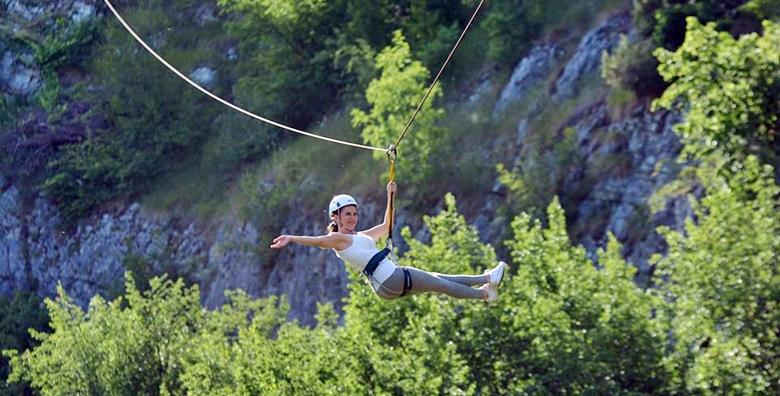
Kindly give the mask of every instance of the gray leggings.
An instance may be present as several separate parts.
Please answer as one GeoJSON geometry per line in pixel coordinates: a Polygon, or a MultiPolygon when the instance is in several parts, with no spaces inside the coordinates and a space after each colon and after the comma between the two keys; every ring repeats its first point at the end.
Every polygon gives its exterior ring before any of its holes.
{"type": "Polygon", "coordinates": [[[395,270],[392,275],[381,284],[375,291],[378,296],[387,299],[392,299],[400,297],[403,291],[404,281],[403,269],[409,270],[412,280],[412,287],[406,295],[427,292],[438,292],[452,297],[464,299],[484,299],[483,291],[472,287],[487,283],[486,275],[448,275],[424,271],[413,267],[402,267],[398,266],[395,270]]]}

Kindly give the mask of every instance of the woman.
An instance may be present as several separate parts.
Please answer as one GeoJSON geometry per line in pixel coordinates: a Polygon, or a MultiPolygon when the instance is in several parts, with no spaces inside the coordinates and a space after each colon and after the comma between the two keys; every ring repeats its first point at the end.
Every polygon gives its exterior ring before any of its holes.
{"type": "Polygon", "coordinates": [[[391,182],[387,184],[388,202],[383,223],[367,230],[356,232],[358,221],[357,200],[345,194],[334,196],[329,205],[329,211],[332,221],[328,228],[329,234],[320,236],[304,236],[280,235],[274,239],[271,248],[283,248],[291,242],[308,246],[314,246],[326,249],[333,249],[336,255],[352,267],[361,272],[368,278],[375,293],[382,298],[391,299],[410,294],[426,292],[439,292],[456,298],[471,299],[479,299],[492,303],[498,298],[498,287],[508,266],[503,262],[499,262],[497,266],[481,275],[448,275],[429,272],[415,268],[398,266],[387,257],[389,249],[380,250],[375,246],[378,239],[388,236],[391,211],[390,204],[391,196],[396,190],[396,184],[391,182]],[[471,287],[482,285],[478,288],[471,287]]]}

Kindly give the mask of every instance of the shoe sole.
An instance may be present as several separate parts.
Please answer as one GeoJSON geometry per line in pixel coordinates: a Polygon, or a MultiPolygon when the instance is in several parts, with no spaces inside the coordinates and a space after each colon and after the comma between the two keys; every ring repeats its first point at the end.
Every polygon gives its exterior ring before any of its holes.
{"type": "Polygon", "coordinates": [[[503,264],[501,267],[501,275],[498,280],[498,281],[494,283],[490,282],[490,284],[496,287],[498,287],[502,281],[505,275],[505,274],[509,267],[508,266],[506,263],[502,262],[503,264]]]}

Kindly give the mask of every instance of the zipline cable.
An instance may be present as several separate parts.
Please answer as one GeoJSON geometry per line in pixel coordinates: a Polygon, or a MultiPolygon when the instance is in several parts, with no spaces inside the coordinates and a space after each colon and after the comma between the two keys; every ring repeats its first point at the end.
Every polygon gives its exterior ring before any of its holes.
{"type": "Polygon", "coordinates": [[[395,143],[391,146],[390,150],[397,148],[397,147],[408,131],[411,125],[420,111],[423,105],[432,91],[436,83],[439,79],[461,42],[466,33],[469,29],[472,23],[479,12],[485,0],[481,0],[461,34],[449,54],[424,96],[420,102],[412,116],[407,123],[403,131],[395,143]]]}
{"type": "Polygon", "coordinates": [[[182,79],[197,89],[213,99],[234,110],[263,122],[288,131],[334,143],[370,150],[386,152],[388,148],[382,148],[364,145],[340,140],[311,133],[287,126],[278,122],[262,117],[233,104],[210,92],[193,81],[171,65],[159,55],[142,39],[135,32],[125,21],[108,0],[104,0],[107,6],[127,31],[152,55],[165,66],[182,79]]]}
{"type": "MultiPolygon", "coordinates": [[[[394,144],[385,150],[389,161],[389,182],[395,182],[395,162],[397,154],[397,147],[408,131],[413,122],[445,69],[480,10],[485,0],[481,0],[449,54],[420,102],[412,116],[407,123],[403,131],[394,144]]],[[[394,211],[394,195],[392,192],[389,197],[389,209],[390,215],[388,227],[388,237],[386,241],[386,247],[392,251],[393,242],[392,242],[394,211]]]]}

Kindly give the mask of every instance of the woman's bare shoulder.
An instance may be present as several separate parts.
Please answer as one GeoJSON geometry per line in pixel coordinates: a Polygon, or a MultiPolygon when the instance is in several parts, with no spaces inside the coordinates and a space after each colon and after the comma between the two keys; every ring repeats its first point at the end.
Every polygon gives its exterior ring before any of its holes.
{"type": "Polygon", "coordinates": [[[326,235],[325,237],[331,240],[333,244],[335,249],[341,251],[346,249],[350,247],[352,243],[352,236],[350,235],[338,232],[333,232],[326,235]]]}

